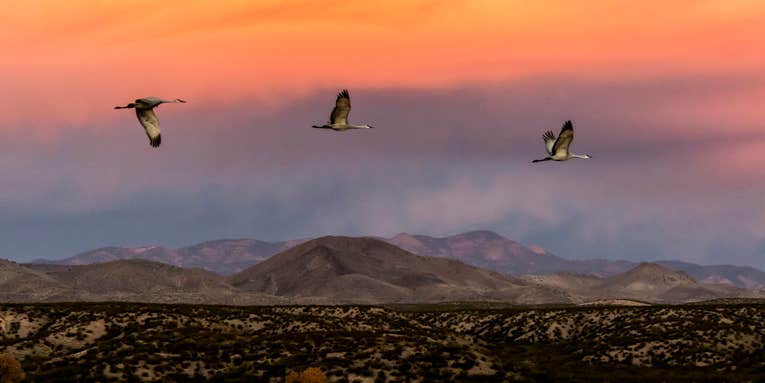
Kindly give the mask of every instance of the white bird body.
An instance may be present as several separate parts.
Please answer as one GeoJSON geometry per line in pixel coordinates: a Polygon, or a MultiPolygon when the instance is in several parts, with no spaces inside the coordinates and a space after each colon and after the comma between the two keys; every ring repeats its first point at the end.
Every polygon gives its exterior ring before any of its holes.
{"type": "Polygon", "coordinates": [[[331,113],[328,123],[320,126],[314,125],[311,127],[321,129],[330,129],[336,131],[344,131],[352,129],[369,129],[374,127],[366,124],[360,125],[349,124],[348,117],[351,107],[350,98],[348,90],[342,90],[338,95],[336,99],[336,104],[331,113]]]}
{"type": "Polygon", "coordinates": [[[549,156],[542,159],[532,161],[533,163],[545,161],[566,161],[572,158],[588,159],[593,157],[586,155],[575,154],[570,151],[569,148],[574,136],[573,125],[569,119],[563,125],[557,139],[551,131],[548,131],[543,134],[543,139],[545,144],[545,148],[549,156]]]}
{"type": "Polygon", "coordinates": [[[125,106],[115,106],[115,109],[126,109],[131,108],[135,109],[138,120],[143,127],[150,141],[150,146],[155,147],[159,147],[161,143],[160,123],[154,111],[154,108],[164,103],[185,103],[186,101],[180,99],[170,100],[165,100],[155,97],[146,97],[144,98],[136,99],[134,103],[131,103],[125,106]]]}

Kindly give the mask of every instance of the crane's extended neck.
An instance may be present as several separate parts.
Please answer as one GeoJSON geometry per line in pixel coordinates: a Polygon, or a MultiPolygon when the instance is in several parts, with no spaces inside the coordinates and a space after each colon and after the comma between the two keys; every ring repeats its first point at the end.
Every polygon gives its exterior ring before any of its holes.
{"type": "Polygon", "coordinates": [[[187,102],[181,99],[175,99],[173,100],[160,100],[160,103],[185,103],[187,102]]]}

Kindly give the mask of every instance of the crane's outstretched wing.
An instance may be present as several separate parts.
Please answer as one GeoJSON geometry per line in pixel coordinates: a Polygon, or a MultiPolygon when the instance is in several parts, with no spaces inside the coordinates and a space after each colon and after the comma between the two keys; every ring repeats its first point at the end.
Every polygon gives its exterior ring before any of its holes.
{"type": "Polygon", "coordinates": [[[552,131],[548,131],[543,134],[543,138],[545,145],[546,150],[549,155],[553,155],[553,149],[556,139],[552,131]]]}
{"type": "Polygon", "coordinates": [[[569,147],[573,139],[574,134],[572,122],[568,119],[563,125],[559,135],[553,146],[551,155],[565,154],[568,153],[569,147]]]}
{"type": "Polygon", "coordinates": [[[336,104],[330,116],[330,124],[334,124],[345,125],[348,123],[348,117],[351,107],[350,98],[348,90],[342,90],[338,95],[336,99],[336,104]]]}
{"type": "Polygon", "coordinates": [[[139,121],[145,130],[150,141],[150,145],[155,148],[160,146],[161,143],[160,126],[159,120],[153,110],[154,109],[149,109],[137,108],[136,113],[139,121]]]}

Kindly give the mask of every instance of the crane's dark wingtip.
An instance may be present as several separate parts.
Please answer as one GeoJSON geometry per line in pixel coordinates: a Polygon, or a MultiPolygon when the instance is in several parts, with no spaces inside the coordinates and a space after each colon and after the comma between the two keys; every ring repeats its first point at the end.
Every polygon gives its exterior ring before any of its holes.
{"type": "Polygon", "coordinates": [[[160,146],[161,142],[161,135],[159,135],[155,138],[150,138],[150,146],[154,148],[156,148],[160,146]]]}
{"type": "Polygon", "coordinates": [[[563,125],[563,130],[573,130],[573,125],[571,120],[566,120],[563,125]]]}
{"type": "Polygon", "coordinates": [[[347,89],[344,89],[338,94],[338,98],[349,98],[349,93],[347,89]]]}

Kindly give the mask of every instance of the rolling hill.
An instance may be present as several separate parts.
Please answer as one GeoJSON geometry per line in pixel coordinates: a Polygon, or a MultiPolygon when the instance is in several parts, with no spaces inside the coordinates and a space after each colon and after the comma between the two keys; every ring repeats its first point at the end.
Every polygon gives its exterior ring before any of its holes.
{"type": "Polygon", "coordinates": [[[129,259],[86,265],[37,265],[17,266],[2,274],[9,276],[8,281],[2,285],[3,296],[10,297],[6,301],[28,302],[47,301],[126,301],[160,303],[254,304],[271,304],[284,303],[283,300],[265,294],[242,292],[230,286],[224,277],[201,269],[185,269],[158,262],[136,259],[129,259]]]}
{"type": "Polygon", "coordinates": [[[338,302],[372,303],[395,302],[489,301],[506,301],[518,303],[537,303],[568,302],[566,296],[553,289],[529,284],[521,280],[452,260],[441,258],[418,256],[376,238],[322,237],[302,244],[270,258],[230,278],[232,285],[247,291],[254,291],[292,298],[314,298],[338,302]]]}
{"type": "Polygon", "coordinates": [[[642,302],[661,303],[677,303],[701,301],[724,298],[748,298],[765,297],[763,292],[721,284],[700,283],[684,272],[672,270],[656,263],[642,263],[627,272],[603,278],[594,276],[565,273],[548,275],[528,276],[522,278],[527,281],[569,292],[573,301],[581,303],[597,301],[620,300],[630,300],[642,302]]]}

